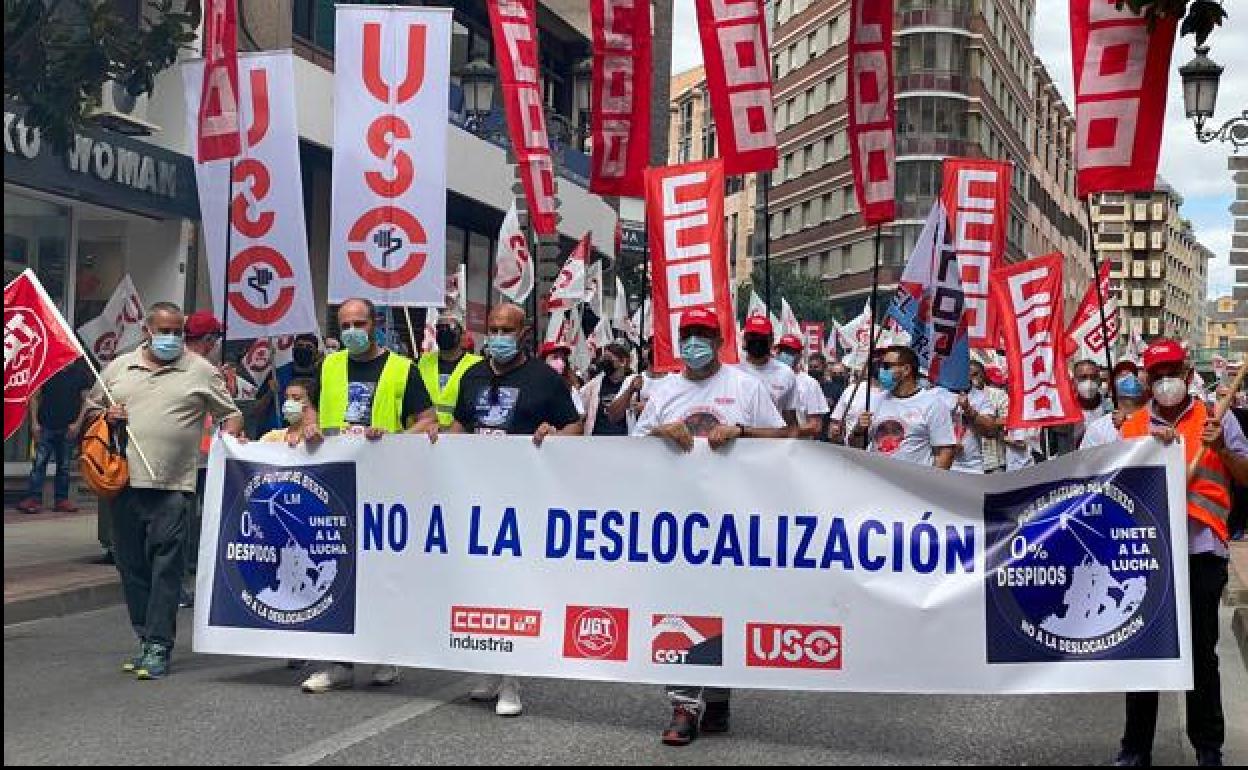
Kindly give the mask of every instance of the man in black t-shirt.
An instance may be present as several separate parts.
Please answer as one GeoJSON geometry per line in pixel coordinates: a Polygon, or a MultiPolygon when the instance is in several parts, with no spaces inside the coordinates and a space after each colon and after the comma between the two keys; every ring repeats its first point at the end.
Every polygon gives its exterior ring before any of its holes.
{"type": "Polygon", "coordinates": [[[26,513],[38,513],[41,509],[48,461],[54,459],[56,464],[56,473],[54,483],[54,510],[61,512],[74,512],[79,509],[69,500],[70,463],[73,446],[80,432],[83,395],[93,384],[93,380],[84,363],[80,359],[63,369],[47,381],[36,394],[31,405],[31,429],[36,448],[28,489],[28,497],[18,504],[17,509],[26,513]]]}

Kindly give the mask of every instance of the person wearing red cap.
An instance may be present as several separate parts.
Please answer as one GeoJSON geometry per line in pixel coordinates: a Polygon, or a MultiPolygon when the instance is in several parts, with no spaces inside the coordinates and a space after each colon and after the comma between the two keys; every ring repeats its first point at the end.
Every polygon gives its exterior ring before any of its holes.
{"type": "MultiPolygon", "coordinates": [[[[1220,694],[1220,676],[1216,649],[1219,630],[1219,603],[1228,578],[1227,516],[1230,510],[1230,483],[1248,481],[1248,441],[1237,421],[1228,413],[1219,422],[1200,399],[1194,399],[1189,392],[1193,371],[1182,346],[1174,340],[1155,340],[1142,354],[1151,389],[1152,401],[1126,419],[1120,431],[1124,439],[1152,436],[1168,444],[1181,437],[1187,466],[1191,466],[1203,446],[1204,452],[1187,484],[1187,498],[1192,653],[1195,688],[1187,693],[1187,735],[1196,752],[1199,766],[1221,766],[1225,726],[1220,694]]],[[[1126,723],[1117,765],[1122,766],[1149,766],[1160,697],[1153,691],[1126,694],[1126,723]]]]}
{"type": "Polygon", "coordinates": [[[795,375],[792,368],[775,360],[772,354],[774,331],[769,319],[761,315],[748,316],[743,327],[743,345],[747,359],[739,365],[742,370],[759,380],[767,389],[790,429],[790,437],[798,436],[798,425],[796,409],[798,395],[795,375]]]}
{"type": "Polygon", "coordinates": [[[799,438],[819,439],[823,432],[824,417],[830,412],[828,401],[819,382],[800,368],[800,359],[805,346],[802,340],[795,335],[783,335],[777,343],[776,361],[794,370],[796,391],[795,408],[799,438]]]}
{"type": "MultiPolygon", "coordinates": [[[[658,437],[686,452],[693,449],[695,440],[705,439],[711,449],[719,449],[740,438],[787,438],[789,430],[762,382],[744,372],[742,367],[724,366],[719,359],[723,343],[718,316],[712,310],[696,308],[683,313],[679,323],[679,353],[683,363],[682,373],[657,381],[631,435],[658,437]]],[[[730,691],[723,688],[672,685],[667,689],[674,715],[660,738],[665,744],[677,746],[689,744],[700,732],[723,732],[728,729],[730,691]]]]}

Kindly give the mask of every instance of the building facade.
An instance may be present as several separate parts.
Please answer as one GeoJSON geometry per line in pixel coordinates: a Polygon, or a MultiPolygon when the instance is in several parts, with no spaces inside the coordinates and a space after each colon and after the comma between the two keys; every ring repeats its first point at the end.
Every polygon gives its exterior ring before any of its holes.
{"type": "Polygon", "coordinates": [[[1206,301],[1206,326],[1203,347],[1211,360],[1213,355],[1219,355],[1231,361],[1244,361],[1248,352],[1248,300],[1237,299],[1233,294],[1206,301]]]}
{"type": "MultiPolygon", "coordinates": [[[[706,87],[705,71],[702,66],[672,76],[671,83],[668,163],[677,164],[717,157],[716,128],[706,87]]],[[[725,241],[731,274],[738,285],[749,280],[752,268],[751,249],[755,227],[756,174],[726,177],[724,211],[725,241]]]]}
{"type": "MultiPolygon", "coordinates": [[[[1228,159],[1228,167],[1232,172],[1237,196],[1231,207],[1234,224],[1231,249],[1229,259],[1230,265],[1235,271],[1234,299],[1248,303],[1248,156],[1233,156],[1228,159]]],[[[1238,351],[1248,353],[1248,339],[1238,351]]]]}

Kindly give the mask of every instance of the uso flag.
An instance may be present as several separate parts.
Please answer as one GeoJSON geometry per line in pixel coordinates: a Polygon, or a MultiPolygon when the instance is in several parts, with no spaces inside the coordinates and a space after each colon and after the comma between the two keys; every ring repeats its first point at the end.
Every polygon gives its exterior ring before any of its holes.
{"type": "Polygon", "coordinates": [[[31,396],[49,379],[83,354],[72,332],[32,270],[28,268],[4,288],[4,440],[10,438],[23,423],[31,396]]]}
{"type": "Polygon", "coordinates": [[[719,359],[724,363],[738,363],[738,347],[724,239],[723,215],[724,199],[724,167],[719,158],[685,165],[646,169],[646,220],[649,233],[653,301],[654,363],[656,371],[678,371],[682,368],[678,355],[678,326],[681,315],[691,308],[710,308],[718,314],[723,343],[719,359]]]}
{"type": "Polygon", "coordinates": [[[1010,406],[1006,424],[1008,428],[1036,428],[1076,422],[1083,418],[1066,363],[1065,350],[1063,294],[1063,257],[1059,252],[1000,268],[994,275],[992,286],[995,299],[1002,313],[1001,329],[1008,361],[1010,406]]]}
{"type": "Polygon", "coordinates": [[[649,1],[643,0],[590,0],[593,42],[591,133],[592,137],[590,190],[598,194],[637,197],[644,197],[644,172],[649,159],[652,56],[652,38],[649,1]]]}
{"type": "Polygon", "coordinates": [[[852,0],[849,39],[848,72],[848,138],[856,197],[865,224],[870,225],[891,221],[895,215],[895,143],[892,50],[893,0],[852,0]]]}
{"type": "Polygon", "coordinates": [[[1081,198],[1102,191],[1141,191],[1154,189],[1165,115],[1168,69],[1178,21],[1173,15],[1148,19],[1134,13],[1125,3],[1120,10],[1113,0],[1070,0],[1070,22],[1075,90],[1077,187],[1081,198]]]}

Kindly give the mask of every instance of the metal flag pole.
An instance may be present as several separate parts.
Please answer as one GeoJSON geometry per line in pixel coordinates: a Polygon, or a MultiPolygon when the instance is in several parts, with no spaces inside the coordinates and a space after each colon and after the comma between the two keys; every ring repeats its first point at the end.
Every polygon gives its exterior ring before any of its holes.
{"type": "MultiPolygon", "coordinates": [[[[643,227],[644,236],[642,265],[643,271],[641,289],[641,295],[640,318],[638,331],[639,347],[644,348],[646,341],[644,330],[645,326],[647,301],[649,296],[649,263],[650,259],[649,248],[648,217],[643,227]]],[[[652,365],[652,359],[644,362],[649,370],[652,365]]],[[[650,356],[653,360],[653,334],[652,336],[650,356]]]]}
{"type": "MultiPolygon", "coordinates": [[[[231,258],[233,221],[232,210],[232,179],[235,161],[233,157],[229,158],[226,185],[226,225],[222,295],[222,336],[220,348],[220,363],[224,366],[226,362],[226,351],[228,340],[229,298],[229,278],[231,258]]],[[[278,397],[274,396],[275,402],[278,397]]]]}
{"type": "Polygon", "coordinates": [[[771,178],[771,172],[765,172],[762,177],[763,249],[764,275],[764,286],[765,302],[768,314],[772,312],[772,288],[770,254],[770,224],[769,201],[769,190],[771,178]]]}
{"type": "MultiPolygon", "coordinates": [[[[1106,365],[1112,376],[1113,365],[1112,354],[1112,348],[1114,341],[1110,339],[1105,308],[1105,301],[1099,277],[1100,273],[1100,262],[1092,231],[1093,224],[1091,208],[1091,195],[1084,197],[1084,202],[1088,225],[1087,246],[1093,269],[1093,278],[1099,311],[1102,339],[1105,351],[1106,365]]],[[[1116,390],[1111,381],[1109,391],[1114,409],[1118,410],[1118,402],[1116,390]]]]}
{"type": "MultiPolygon", "coordinates": [[[[869,340],[868,357],[866,363],[866,369],[868,380],[870,377],[870,367],[875,355],[877,342],[876,331],[876,323],[877,308],[876,295],[878,291],[881,256],[882,225],[877,224],[874,239],[874,261],[872,275],[872,286],[869,298],[869,340]]],[[[866,394],[865,411],[870,412],[871,390],[869,382],[866,394]]]]}

